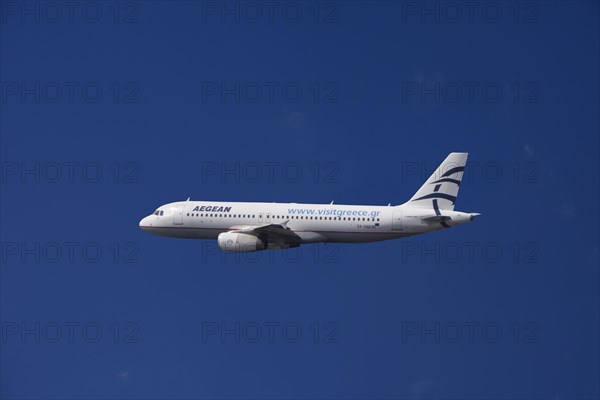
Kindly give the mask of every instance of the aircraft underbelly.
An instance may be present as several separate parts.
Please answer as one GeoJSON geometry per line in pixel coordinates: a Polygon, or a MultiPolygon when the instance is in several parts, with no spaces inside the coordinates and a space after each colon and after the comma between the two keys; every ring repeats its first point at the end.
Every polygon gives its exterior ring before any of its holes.
{"type": "Polygon", "coordinates": [[[404,236],[396,233],[386,232],[379,233],[353,232],[328,232],[323,234],[327,237],[327,242],[334,243],[357,243],[374,242],[393,239],[399,238],[404,236]]]}

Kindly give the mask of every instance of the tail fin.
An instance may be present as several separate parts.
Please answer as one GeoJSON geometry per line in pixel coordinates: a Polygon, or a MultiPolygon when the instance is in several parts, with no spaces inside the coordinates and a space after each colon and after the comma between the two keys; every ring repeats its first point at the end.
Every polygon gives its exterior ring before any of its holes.
{"type": "Polygon", "coordinates": [[[406,204],[412,207],[432,208],[438,212],[438,210],[453,210],[454,208],[460,184],[466,164],[468,153],[450,153],[447,157],[425,183],[406,204]]]}

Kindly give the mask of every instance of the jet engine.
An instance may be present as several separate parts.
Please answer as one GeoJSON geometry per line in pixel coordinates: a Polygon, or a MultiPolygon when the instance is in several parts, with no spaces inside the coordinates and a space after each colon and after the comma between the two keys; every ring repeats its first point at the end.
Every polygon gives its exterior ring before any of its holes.
{"type": "Polygon", "coordinates": [[[219,248],[223,251],[230,252],[252,252],[266,249],[266,244],[256,236],[250,234],[234,232],[225,232],[220,234],[217,239],[219,248]]]}

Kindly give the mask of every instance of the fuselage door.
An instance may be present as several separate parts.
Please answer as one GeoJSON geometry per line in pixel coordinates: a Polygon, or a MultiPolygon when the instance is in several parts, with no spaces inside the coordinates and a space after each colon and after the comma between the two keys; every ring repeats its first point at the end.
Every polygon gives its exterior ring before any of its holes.
{"type": "Polygon", "coordinates": [[[175,208],[173,216],[173,224],[176,225],[182,225],[183,223],[183,209],[180,205],[179,207],[175,208]]]}
{"type": "Polygon", "coordinates": [[[393,212],[392,229],[392,230],[401,231],[405,228],[403,228],[402,219],[402,210],[398,210],[393,212]]]}

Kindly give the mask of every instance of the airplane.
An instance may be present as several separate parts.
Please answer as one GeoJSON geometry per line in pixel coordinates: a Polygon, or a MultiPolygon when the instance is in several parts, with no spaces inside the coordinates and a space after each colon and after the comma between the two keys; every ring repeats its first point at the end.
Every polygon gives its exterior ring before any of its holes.
{"type": "Polygon", "coordinates": [[[220,250],[227,252],[251,252],[268,249],[287,249],[310,243],[363,243],[410,237],[414,235],[445,229],[473,221],[480,214],[453,211],[467,159],[468,153],[452,152],[448,156],[423,185],[406,203],[395,206],[377,206],[320,204],[194,201],[184,201],[169,203],[161,206],[150,215],[143,218],[138,225],[144,231],[159,236],[194,239],[216,239],[220,250]]]}

